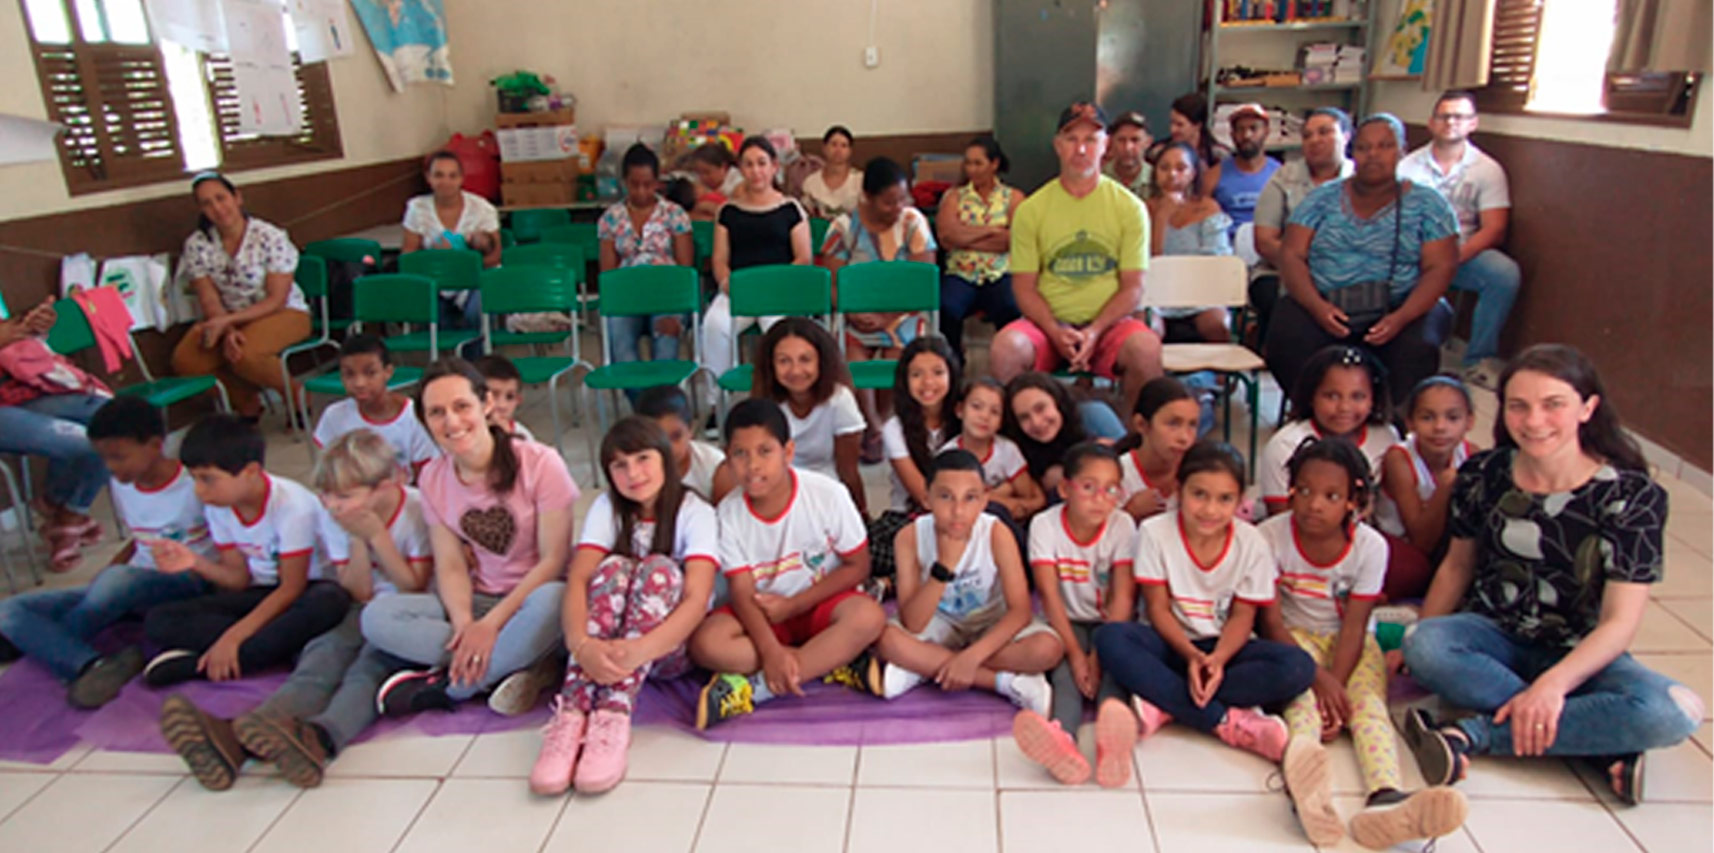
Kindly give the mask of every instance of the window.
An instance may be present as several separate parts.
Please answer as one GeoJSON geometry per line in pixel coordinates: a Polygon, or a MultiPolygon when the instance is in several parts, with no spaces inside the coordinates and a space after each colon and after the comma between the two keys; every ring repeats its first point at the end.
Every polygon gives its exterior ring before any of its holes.
{"type": "MultiPolygon", "coordinates": [[[[24,0],[37,72],[50,119],[66,126],[59,149],[67,186],[72,195],[181,179],[186,173],[214,167],[232,171],[339,157],[343,154],[326,63],[304,66],[293,53],[303,131],[295,137],[261,137],[240,132],[229,57],[218,54],[202,55],[184,46],[152,38],[140,0],[24,0]]],[[[288,40],[295,34],[287,25],[288,40]]]]}
{"type": "Polygon", "coordinates": [[[1688,126],[1700,74],[1668,72],[1610,73],[1607,66],[1614,39],[1620,0],[1496,0],[1488,86],[1477,92],[1480,109],[1491,112],[1585,117],[1609,120],[1688,126]]]}

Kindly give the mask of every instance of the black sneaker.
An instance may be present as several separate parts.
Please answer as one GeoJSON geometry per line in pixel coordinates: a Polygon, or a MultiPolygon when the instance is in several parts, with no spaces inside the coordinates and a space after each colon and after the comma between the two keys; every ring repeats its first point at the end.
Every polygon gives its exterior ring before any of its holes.
{"type": "Polygon", "coordinates": [[[1404,738],[1417,761],[1425,782],[1430,786],[1452,785],[1463,777],[1470,742],[1460,734],[1455,736],[1449,729],[1438,728],[1430,714],[1422,708],[1413,708],[1407,712],[1403,729],[1404,738]]]}
{"type": "Polygon", "coordinates": [[[89,664],[70,685],[67,695],[68,702],[73,707],[86,710],[99,708],[111,701],[117,696],[124,686],[144,670],[145,661],[141,649],[135,646],[130,646],[114,654],[98,658],[89,664]]]}
{"type": "Polygon", "coordinates": [[[376,702],[378,712],[385,717],[401,717],[432,709],[447,711],[454,711],[455,703],[447,693],[447,676],[444,670],[406,670],[396,673],[383,682],[377,693],[376,702]]]}
{"type": "Polygon", "coordinates": [[[0,664],[10,663],[20,659],[23,655],[22,651],[1,634],[0,637],[0,664]]]}
{"type": "Polygon", "coordinates": [[[1634,806],[1642,804],[1645,772],[1645,753],[1634,753],[1628,755],[1588,758],[1586,763],[1607,782],[1609,788],[1620,802],[1628,806],[1634,806]]]}
{"type": "Polygon", "coordinates": [[[883,695],[883,681],[881,663],[866,649],[850,662],[835,669],[822,678],[825,683],[839,684],[860,692],[879,697],[883,695]]]}
{"type": "Polygon", "coordinates": [[[198,673],[197,665],[201,655],[189,650],[175,649],[162,652],[149,661],[143,672],[143,677],[146,684],[156,688],[170,686],[185,682],[197,677],[198,673]]]}

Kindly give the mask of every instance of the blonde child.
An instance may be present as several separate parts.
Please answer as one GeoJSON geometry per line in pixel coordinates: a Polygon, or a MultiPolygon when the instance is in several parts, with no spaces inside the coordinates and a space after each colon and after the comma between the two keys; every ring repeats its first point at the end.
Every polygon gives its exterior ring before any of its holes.
{"type": "Polygon", "coordinates": [[[1176,470],[1186,451],[1195,443],[1201,415],[1200,405],[1189,389],[1173,377],[1158,377],[1145,384],[1139,393],[1130,424],[1131,432],[1114,447],[1122,458],[1121,506],[1136,521],[1176,509],[1177,482],[1176,470]]]}
{"type": "MultiPolygon", "coordinates": [[[[1374,523],[1397,546],[1408,546],[1420,553],[1428,565],[1444,546],[1453,481],[1459,469],[1474,451],[1466,437],[1473,425],[1470,393],[1460,380],[1449,376],[1431,376],[1416,385],[1404,407],[1409,433],[1404,441],[1390,448],[1382,460],[1382,487],[1376,501],[1374,523]]],[[[1422,576],[1420,585],[1407,585],[1389,577],[1384,591],[1389,599],[1419,596],[1426,592],[1428,576],[1422,576]]]]}
{"type": "Polygon", "coordinates": [[[1350,821],[1352,837],[1367,848],[1384,849],[1407,840],[1445,835],[1460,826],[1468,808],[1461,793],[1443,786],[1406,795],[1397,758],[1395,735],[1386,704],[1386,668],[1379,646],[1368,630],[1369,617],[1381,592],[1388,545],[1377,531],[1357,519],[1371,492],[1369,463],[1349,440],[1332,437],[1300,447],[1288,463],[1292,487],[1288,513],[1269,518],[1258,529],[1271,546],[1279,569],[1278,602],[1262,611],[1261,634],[1268,639],[1301,647],[1317,662],[1312,689],[1294,698],[1284,714],[1293,734],[1284,753],[1283,774],[1299,820],[1311,842],[1322,847],[1338,844],[1344,829],[1333,806],[1327,755],[1321,744],[1350,729],[1368,796],[1367,807],[1350,821]]]}
{"type": "Polygon", "coordinates": [[[1096,779],[1105,788],[1126,785],[1131,773],[1131,749],[1137,737],[1137,720],[1128,707],[1123,690],[1101,666],[1094,652],[1092,634],[1104,622],[1129,622],[1135,618],[1135,583],[1132,575],[1136,530],[1131,518],[1120,507],[1120,460],[1110,447],[1090,442],[1073,446],[1064,459],[1065,478],[1058,488],[1063,502],[1037,515],[1030,525],[1029,553],[1044,616],[1060,638],[1067,655],[1052,672],[1053,703],[1051,720],[1028,710],[1014,716],[1013,732],[1020,749],[1064,784],[1083,784],[1091,771],[1074,738],[1082,720],[1084,699],[1096,701],[1096,779]]]}

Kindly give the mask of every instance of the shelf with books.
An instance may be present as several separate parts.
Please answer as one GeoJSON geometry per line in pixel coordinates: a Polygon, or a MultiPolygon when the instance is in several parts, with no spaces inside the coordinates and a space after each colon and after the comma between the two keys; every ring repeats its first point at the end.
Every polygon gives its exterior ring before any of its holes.
{"type": "Polygon", "coordinates": [[[1264,93],[1342,91],[1362,88],[1363,83],[1358,81],[1337,83],[1328,83],[1288,86],[1245,86],[1233,87],[1216,85],[1214,89],[1215,95],[1252,95],[1264,93]]]}
{"type": "Polygon", "coordinates": [[[1301,32],[1306,31],[1352,29],[1362,28],[1366,22],[1360,19],[1318,19],[1280,22],[1264,21],[1223,21],[1220,25],[1221,32],[1226,35],[1243,32],[1265,33],[1270,32],[1301,32]]]}

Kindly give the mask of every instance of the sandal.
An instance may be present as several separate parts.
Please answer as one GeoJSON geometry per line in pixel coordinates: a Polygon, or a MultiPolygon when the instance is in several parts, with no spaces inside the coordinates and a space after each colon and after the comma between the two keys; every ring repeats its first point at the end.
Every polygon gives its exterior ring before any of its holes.
{"type": "Polygon", "coordinates": [[[1610,788],[1622,804],[1635,807],[1643,801],[1644,763],[1645,753],[1635,753],[1606,759],[1594,759],[1592,763],[1606,776],[1610,788]]]}
{"type": "Polygon", "coordinates": [[[64,573],[75,569],[83,560],[83,545],[80,540],[74,537],[55,536],[50,534],[47,538],[50,551],[50,570],[56,573],[64,573]]]}

